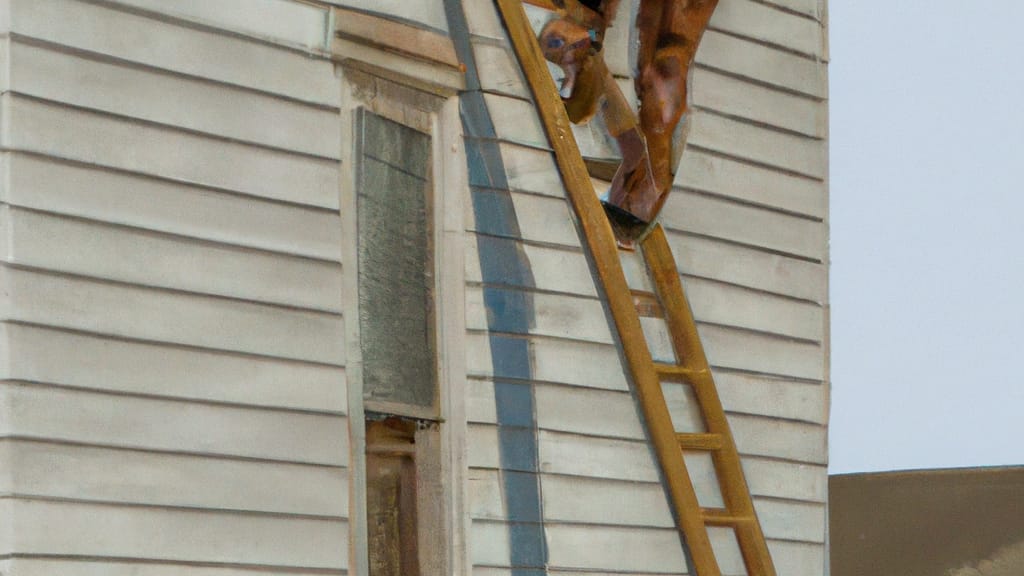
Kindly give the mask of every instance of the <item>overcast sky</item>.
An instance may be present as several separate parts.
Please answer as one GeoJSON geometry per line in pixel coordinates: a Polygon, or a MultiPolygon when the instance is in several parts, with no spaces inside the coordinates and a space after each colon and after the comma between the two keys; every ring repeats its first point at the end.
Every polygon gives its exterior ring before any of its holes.
{"type": "Polygon", "coordinates": [[[1024,120],[1024,0],[828,0],[830,13],[832,401],[830,468],[831,473],[921,468],[1024,464],[1024,120]]]}

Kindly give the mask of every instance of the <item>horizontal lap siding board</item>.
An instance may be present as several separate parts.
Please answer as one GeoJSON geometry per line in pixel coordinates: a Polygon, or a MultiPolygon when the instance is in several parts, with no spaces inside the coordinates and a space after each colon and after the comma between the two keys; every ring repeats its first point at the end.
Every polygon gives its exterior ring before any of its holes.
{"type": "Polygon", "coordinates": [[[60,46],[30,44],[15,38],[10,45],[9,89],[14,92],[46,100],[120,115],[268,147],[335,159],[340,156],[340,115],[333,109],[281,99],[275,96],[200,79],[172,75],[163,70],[126,65],[109,61],[98,55],[90,57],[64,51],[60,46]],[[173,100],[163,96],[170,93],[174,95],[173,100]]]}
{"type": "Polygon", "coordinates": [[[444,0],[418,0],[418,11],[412,12],[406,0],[322,0],[327,4],[373,13],[385,17],[424,27],[432,28],[441,32],[448,32],[448,23],[444,9],[444,0]]]}
{"type": "Polygon", "coordinates": [[[160,0],[111,0],[116,4],[144,11],[151,12],[255,37],[271,42],[321,52],[327,51],[329,12],[326,6],[309,4],[300,4],[294,0],[220,0],[216,2],[187,2],[167,3],[160,0]]]}
{"type": "Polygon", "coordinates": [[[683,155],[677,177],[675,196],[683,189],[696,191],[729,199],[751,205],[820,220],[827,215],[826,183],[819,180],[781,172],[695,148],[690,148],[683,155]]]}
{"type": "Polygon", "coordinates": [[[21,36],[108,58],[129,65],[139,65],[249,89],[317,105],[336,108],[340,106],[340,86],[333,74],[333,66],[329,61],[239,38],[230,33],[187,27],[108,6],[73,0],[11,0],[9,17],[11,32],[21,36]]]}
{"type": "Polygon", "coordinates": [[[271,514],[292,514],[344,519],[348,512],[348,500],[336,495],[347,493],[348,471],[341,467],[289,462],[271,462],[233,458],[229,459],[197,454],[155,452],[143,449],[63,443],[53,440],[0,439],[0,449],[13,471],[3,487],[4,493],[30,497],[78,500],[122,504],[144,503],[155,506],[224,510],[271,514]]]}
{"type": "Polygon", "coordinates": [[[1,143],[5,148],[131,172],[263,198],[337,210],[337,160],[319,158],[240,143],[229,139],[215,138],[165,125],[141,123],[130,118],[66,106],[8,93],[1,98],[10,118],[1,143]]]}
{"type": "Polygon", "coordinates": [[[266,407],[338,415],[347,414],[344,369],[340,367],[286,359],[235,353],[216,349],[202,349],[191,346],[171,346],[158,342],[146,342],[66,330],[42,325],[4,324],[1,328],[9,346],[9,359],[2,378],[123,394],[190,400],[207,403],[266,407]],[[183,366],[189,367],[187,374],[180,373],[183,366]]]}
{"type": "Polygon", "coordinates": [[[0,193],[0,215],[5,231],[0,279],[5,289],[0,330],[8,352],[0,377],[0,462],[11,472],[0,479],[2,517],[13,527],[1,569],[12,574],[240,576],[254,574],[345,574],[348,566],[348,436],[339,202],[340,86],[331,61],[306,49],[326,27],[326,9],[284,0],[259,0],[279,15],[194,3],[173,4],[136,0],[97,3],[72,0],[11,0],[8,36],[4,41],[2,170],[9,184],[0,193]]]}
{"type": "Polygon", "coordinates": [[[828,296],[827,77],[824,30],[817,17],[819,3],[801,0],[760,2],[742,0],[720,3],[698,53],[691,100],[694,108],[685,152],[662,217],[733,432],[773,559],[779,573],[812,576],[824,573],[825,508],[827,477],[828,296]]]}
{"type": "Polygon", "coordinates": [[[6,248],[8,262],[22,266],[89,276],[144,286],[180,290],[341,314],[341,268],[335,263],[226,246],[143,230],[54,216],[45,213],[5,207],[0,209],[0,222],[17,240],[6,248]]]}
{"type": "Polygon", "coordinates": [[[0,200],[11,205],[47,212],[231,245],[340,263],[341,236],[337,213],[332,210],[267,201],[190,184],[69,162],[49,156],[41,156],[5,151],[0,159],[9,176],[10,186],[0,190],[0,200]]]}
{"type": "MultiPolygon", "coordinates": [[[[133,507],[88,503],[18,499],[0,500],[2,515],[18,527],[13,543],[19,556],[50,555],[84,558],[145,558],[157,561],[197,562],[213,564],[334,569],[346,565],[346,552],[347,526],[346,521],[297,517],[287,518],[225,512],[133,507]]],[[[9,554],[15,550],[0,550],[0,554],[9,554]]]]}
{"type": "Polygon", "coordinates": [[[778,48],[764,45],[754,38],[746,38],[709,29],[702,39],[701,47],[696,59],[697,65],[784,90],[819,98],[826,98],[828,89],[826,72],[822,62],[778,48]]]}
{"type": "MultiPolygon", "coordinates": [[[[618,353],[585,256],[562,184],[533,107],[525,101],[509,97],[522,95],[521,77],[501,64],[512,57],[507,44],[475,43],[475,54],[499,65],[481,69],[481,85],[492,92],[485,97],[494,121],[519,233],[516,237],[471,220],[469,229],[477,233],[467,240],[469,250],[493,252],[495,244],[516,244],[533,275],[528,286],[511,276],[504,285],[502,277],[482,273],[480,262],[467,262],[468,383],[467,413],[469,420],[470,514],[473,519],[472,558],[475,573],[508,573],[515,542],[509,540],[518,502],[507,502],[504,492],[499,428],[495,392],[495,374],[503,372],[490,365],[492,343],[488,330],[504,333],[499,314],[491,314],[484,302],[485,287],[493,298],[503,293],[529,292],[534,312],[526,333],[508,333],[508,338],[525,339],[531,356],[531,382],[535,397],[540,438],[541,494],[546,503],[546,486],[554,476],[546,473],[547,415],[538,411],[552,391],[567,390],[576,401],[587,399],[563,384],[616,390],[608,393],[626,399],[625,409],[614,414],[633,423],[633,434],[641,431],[639,417],[633,408],[618,353]]],[[[600,569],[637,573],[653,568],[674,573],[686,569],[678,539],[672,531],[625,525],[598,527],[595,534],[609,539],[618,536],[646,543],[646,553],[615,559],[595,556],[589,561],[600,569]]],[[[593,553],[590,545],[576,551],[579,530],[594,529],[559,524],[545,511],[545,534],[548,553],[548,571],[585,567],[579,556],[593,553]]],[[[466,8],[471,24],[483,22],[488,36],[503,36],[492,11],[481,4],[466,8]]],[[[645,444],[637,443],[639,453],[649,458],[645,444]]]]}

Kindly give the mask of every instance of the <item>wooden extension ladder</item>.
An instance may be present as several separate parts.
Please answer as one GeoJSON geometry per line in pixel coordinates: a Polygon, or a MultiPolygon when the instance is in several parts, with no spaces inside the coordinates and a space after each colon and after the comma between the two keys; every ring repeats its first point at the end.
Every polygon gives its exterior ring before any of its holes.
{"type": "Polygon", "coordinates": [[[577,215],[616,328],[667,488],[678,529],[682,532],[697,576],[720,576],[721,572],[708,532],[709,527],[733,528],[748,576],[775,576],[775,570],[751,499],[735,443],[714,382],[670,248],[660,225],[656,225],[640,245],[655,292],[646,294],[629,290],[624,273],[619,249],[594,189],[574,138],[563,104],[550,76],[520,0],[497,0],[512,42],[535,99],[565,185],[577,215]],[[706,430],[699,433],[677,433],[666,403],[661,382],[678,382],[692,387],[706,430]],[[683,456],[685,451],[711,454],[724,507],[701,507],[683,456]],[[640,322],[641,311],[645,316],[660,315],[666,322],[677,364],[655,363],[640,322]]]}

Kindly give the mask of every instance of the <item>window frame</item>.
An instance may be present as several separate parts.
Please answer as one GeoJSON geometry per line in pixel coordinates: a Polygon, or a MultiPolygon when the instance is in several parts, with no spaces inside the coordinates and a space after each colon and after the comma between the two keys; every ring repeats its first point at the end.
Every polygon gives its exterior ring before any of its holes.
{"type": "MultiPolygon", "coordinates": [[[[424,81],[417,68],[409,77],[393,66],[385,71],[363,52],[360,58],[338,58],[336,69],[341,88],[341,155],[340,212],[342,222],[343,294],[346,338],[350,452],[349,487],[349,573],[356,576],[368,576],[366,477],[366,412],[384,413],[432,421],[437,426],[436,447],[443,518],[440,535],[445,541],[441,557],[427,559],[429,571],[422,576],[446,575],[471,576],[468,548],[466,379],[465,258],[469,187],[458,95],[462,82],[437,83],[424,81]],[[433,252],[433,318],[436,361],[436,410],[425,413],[410,406],[364,400],[358,312],[358,176],[356,137],[356,111],[361,108],[431,136],[430,197],[433,252]]],[[[437,75],[432,77],[445,82],[453,76],[437,75]]],[[[393,63],[396,54],[390,53],[386,62],[393,63]]]]}

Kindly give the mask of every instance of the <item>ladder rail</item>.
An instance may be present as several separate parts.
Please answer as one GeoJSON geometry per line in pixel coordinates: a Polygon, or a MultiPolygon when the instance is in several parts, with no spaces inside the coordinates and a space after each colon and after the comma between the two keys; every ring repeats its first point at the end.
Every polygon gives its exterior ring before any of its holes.
{"type": "Polygon", "coordinates": [[[749,576],[776,576],[749,495],[731,433],[714,385],[671,252],[659,224],[644,242],[644,251],[666,319],[670,318],[670,327],[677,358],[694,359],[682,367],[655,363],[648,348],[633,293],[626,282],[614,233],[597,196],[575,140],[564,106],[548,70],[520,0],[496,0],[513,46],[530,88],[552,147],[567,194],[577,216],[582,235],[619,338],[619,344],[627,364],[668,493],[677,528],[682,534],[697,576],[722,576],[706,526],[727,524],[734,528],[749,576]],[[739,482],[729,482],[731,488],[722,487],[726,508],[719,512],[700,507],[661,386],[663,376],[667,380],[682,379],[692,384],[710,433],[719,435],[718,445],[709,448],[722,486],[723,471],[738,471],[739,482]]]}
{"type": "Polygon", "coordinates": [[[658,224],[642,242],[643,254],[661,300],[676,356],[683,370],[701,375],[690,380],[709,433],[721,438],[721,448],[711,452],[717,476],[728,516],[752,520],[739,522],[733,525],[749,575],[775,575],[774,569],[760,523],[757,517],[734,438],[718,393],[685,291],[678,274],[675,261],[663,229],[658,224]]]}

